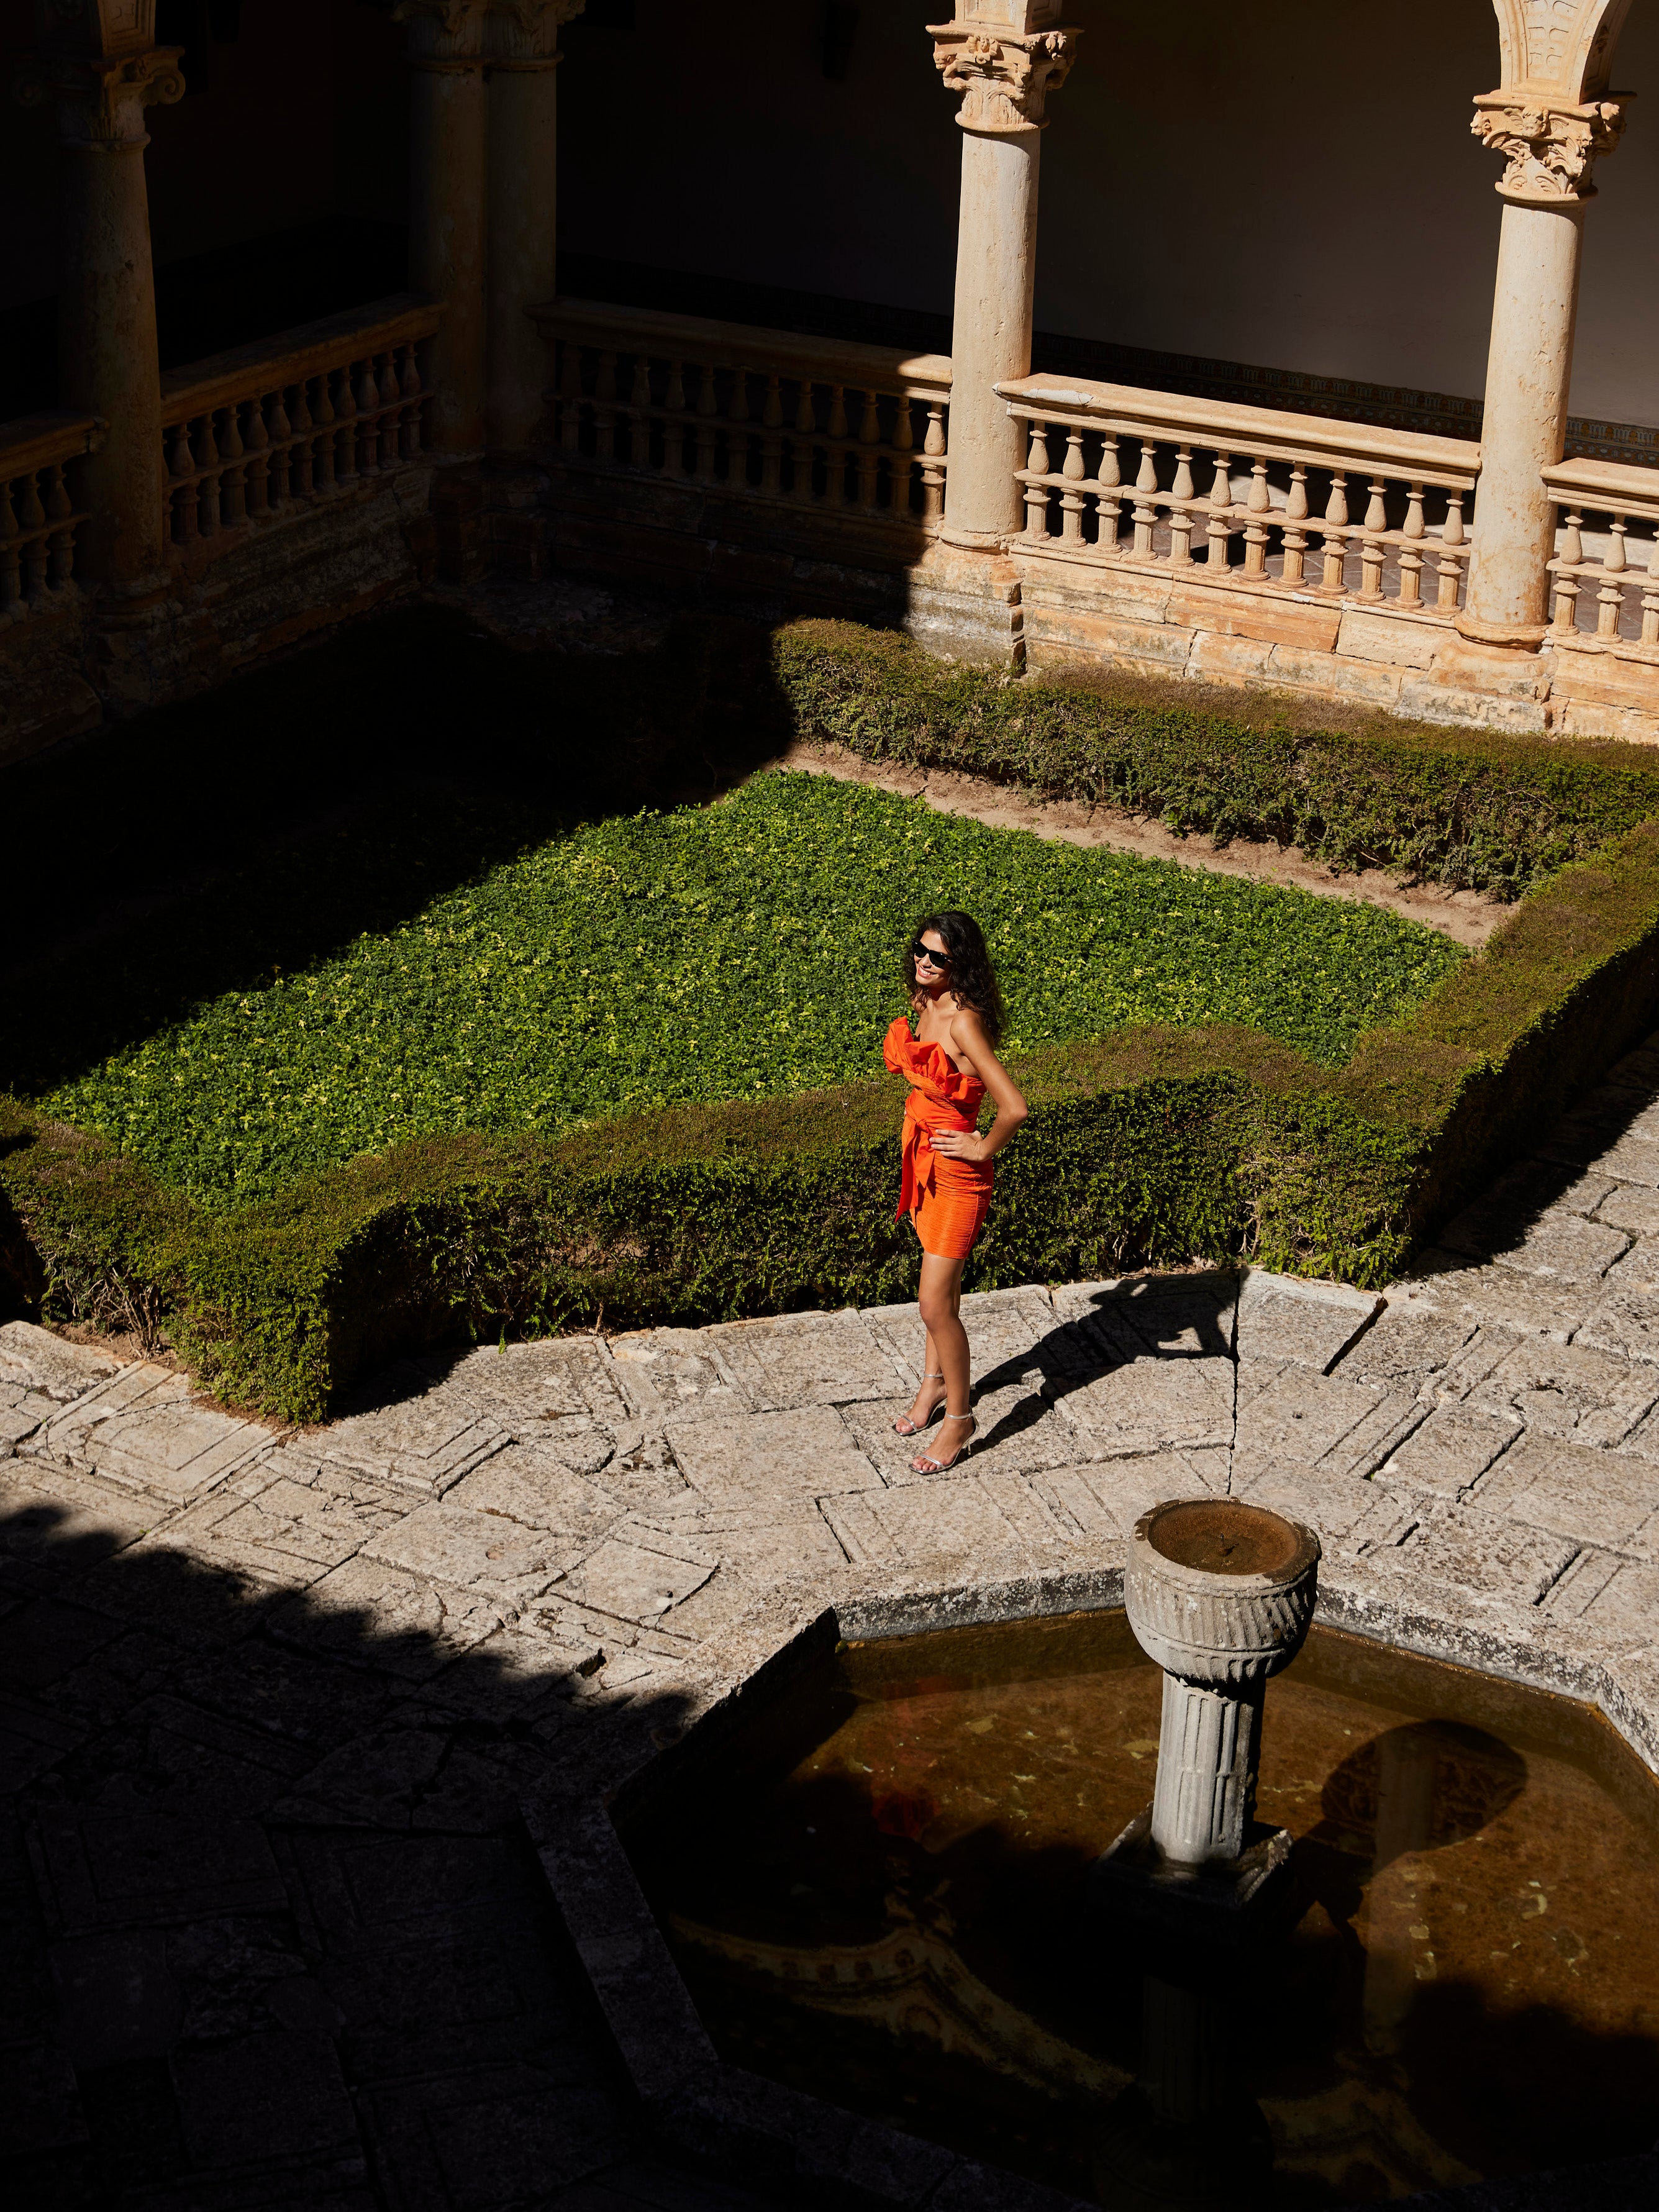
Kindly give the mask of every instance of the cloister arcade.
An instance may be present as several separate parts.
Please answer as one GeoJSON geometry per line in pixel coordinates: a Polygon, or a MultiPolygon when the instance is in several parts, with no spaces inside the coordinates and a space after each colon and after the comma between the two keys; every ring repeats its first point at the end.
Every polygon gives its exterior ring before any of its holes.
{"type": "MultiPolygon", "coordinates": [[[[1158,16],[1095,0],[965,0],[950,21],[740,0],[696,21],[656,1],[562,0],[354,0],[353,9],[41,0],[13,7],[15,250],[0,319],[48,282],[42,240],[56,217],[58,267],[54,386],[0,430],[0,666],[10,753],[217,680],[257,655],[430,581],[582,568],[772,610],[827,609],[902,624],[937,651],[1015,666],[1094,662],[1366,701],[1409,715],[1546,732],[1659,738],[1659,451],[1644,264],[1651,155],[1640,152],[1577,372],[1595,416],[1571,414],[1589,211],[1631,110],[1616,65],[1632,0],[1498,0],[1480,35],[1493,72],[1453,143],[1437,58],[1471,53],[1477,10],[1276,10],[1265,24],[1201,1],[1158,16]],[[398,39],[407,70],[408,194],[391,190],[382,148],[368,200],[408,219],[404,287],[186,362],[162,358],[147,176],[191,80],[246,37],[301,75],[311,33],[335,40],[340,143],[377,144],[398,39]],[[1469,151],[1484,149],[1501,209],[1494,251],[1467,210],[1469,151]],[[674,307],[628,283],[571,283],[612,259],[679,274],[674,307]],[[1272,368],[1222,380],[1202,359],[1219,325],[1272,368]],[[556,108],[564,81],[567,272],[561,283],[556,108]],[[1427,388],[1440,362],[1468,377],[1462,402],[1427,388]],[[1193,229],[1190,259],[1170,253],[1168,203],[1193,229]],[[1352,82],[1320,82],[1335,52],[1340,39],[1352,82]],[[1482,406],[1468,357],[1485,326],[1482,406]],[[1087,173],[1113,179],[1079,212],[1087,173]]],[[[257,93],[271,141],[207,139],[168,187],[173,230],[207,239],[265,189],[301,208],[315,146],[289,155],[270,69],[257,93]]]]}

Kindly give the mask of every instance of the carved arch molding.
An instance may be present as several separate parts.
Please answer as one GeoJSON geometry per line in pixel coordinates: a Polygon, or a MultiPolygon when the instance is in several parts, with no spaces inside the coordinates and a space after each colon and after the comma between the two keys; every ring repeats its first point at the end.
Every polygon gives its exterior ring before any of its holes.
{"type": "Polygon", "coordinates": [[[1632,0],[1492,0],[1498,23],[1502,69],[1500,87],[1477,99],[1472,128],[1475,136],[1504,157],[1506,167],[1497,188],[1504,198],[1526,204],[1559,206],[1591,197],[1593,163],[1615,148],[1626,122],[1623,101],[1609,93],[1613,52],[1632,0]]]}

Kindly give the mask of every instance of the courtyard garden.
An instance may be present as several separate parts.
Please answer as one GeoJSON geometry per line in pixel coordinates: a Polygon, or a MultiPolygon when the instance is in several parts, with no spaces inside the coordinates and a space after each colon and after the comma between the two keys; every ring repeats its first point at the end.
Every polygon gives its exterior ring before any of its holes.
{"type": "MultiPolygon", "coordinates": [[[[316,1418],[380,1359],[447,1335],[679,1320],[909,1295],[914,1245],[891,1222],[899,1089],[880,1072],[880,1033],[900,1006],[897,952],[919,912],[960,904],[983,920],[1010,1006],[1006,1052],[1035,1106],[970,1274],[978,1285],[1232,1253],[1360,1281],[1382,1280],[1466,1187],[1651,1023],[1659,1003],[1659,780],[1638,750],[1382,726],[1304,730],[1284,710],[1007,679],[933,664],[896,638],[820,623],[765,634],[696,625],[632,656],[518,655],[403,617],[139,726],[82,807],[83,904],[38,878],[35,935],[0,1070],[0,1244],[10,1307],[166,1339],[224,1396],[295,1418],[316,1418]],[[939,815],[918,800],[766,766],[795,735],[832,738],[872,758],[965,769],[1042,795],[1115,803],[1216,838],[1271,835],[1338,866],[1375,865],[1510,899],[1514,915],[1478,955],[1388,911],[939,815]]],[[[66,797],[71,760],[33,772],[36,800],[66,797]]],[[[13,944],[31,933],[28,881],[14,884],[13,944]]]]}

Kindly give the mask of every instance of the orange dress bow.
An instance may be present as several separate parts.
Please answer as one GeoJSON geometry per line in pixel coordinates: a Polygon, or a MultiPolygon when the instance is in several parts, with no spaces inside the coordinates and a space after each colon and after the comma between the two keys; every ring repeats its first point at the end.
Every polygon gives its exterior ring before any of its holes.
{"type": "Polygon", "coordinates": [[[941,1043],[920,1043],[911,1033],[908,1019],[899,1017],[891,1024],[884,1042],[884,1060],[890,1069],[906,1077],[912,1086],[906,1104],[902,1143],[902,1188],[895,1218],[911,1216],[924,1250],[940,1257],[965,1258],[985,1218],[994,1180],[989,1162],[973,1162],[934,1152],[930,1137],[936,1131],[974,1132],[987,1090],[979,1078],[957,1070],[941,1043]]]}

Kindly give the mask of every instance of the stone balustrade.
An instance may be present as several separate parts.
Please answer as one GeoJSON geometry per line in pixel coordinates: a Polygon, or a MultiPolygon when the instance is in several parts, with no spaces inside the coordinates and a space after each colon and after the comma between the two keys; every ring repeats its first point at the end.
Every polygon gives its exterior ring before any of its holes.
{"type": "Polygon", "coordinates": [[[579,301],[558,301],[531,312],[556,353],[553,441],[562,462],[620,468],[676,483],[842,515],[854,520],[936,532],[943,512],[951,371],[948,358],[579,301]]]}
{"type": "Polygon", "coordinates": [[[1557,507],[1556,556],[1548,562],[1553,593],[1552,645],[1592,646],[1659,665],[1659,471],[1578,459],[1546,471],[1545,480],[1557,507]],[[1646,534],[1632,542],[1632,522],[1646,534]]]}
{"type": "Polygon", "coordinates": [[[423,386],[418,354],[442,322],[442,307],[412,295],[379,301],[171,372],[161,380],[166,534],[173,559],[200,559],[246,541],[251,532],[373,484],[422,458],[423,386]]]}
{"type": "Polygon", "coordinates": [[[47,412],[0,425],[0,626],[21,618],[61,600],[73,586],[76,529],[88,519],[74,480],[76,462],[100,445],[103,426],[94,416],[47,412]]]}
{"type": "Polygon", "coordinates": [[[1480,448],[1464,441],[1081,380],[1040,375],[997,386],[1011,415],[1029,428],[1027,465],[1016,473],[1024,489],[1025,530],[1014,542],[1021,552],[1054,551],[1077,560],[1160,565],[1170,571],[1197,571],[1206,582],[1273,589],[1452,621],[1461,604],[1469,559],[1472,498],[1480,467],[1480,448]]]}

